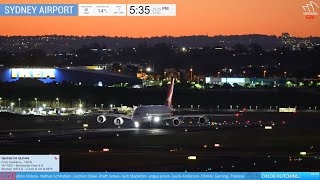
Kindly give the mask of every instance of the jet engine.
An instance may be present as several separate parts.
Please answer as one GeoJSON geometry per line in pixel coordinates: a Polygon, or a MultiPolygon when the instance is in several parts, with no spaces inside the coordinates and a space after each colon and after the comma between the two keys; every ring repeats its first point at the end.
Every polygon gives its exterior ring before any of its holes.
{"type": "Polygon", "coordinates": [[[106,117],[103,115],[99,115],[97,118],[97,122],[100,123],[104,123],[106,121],[106,117]]]}
{"type": "Polygon", "coordinates": [[[203,124],[209,121],[208,117],[202,116],[203,117],[199,117],[198,122],[201,124],[203,124]]]}
{"type": "Polygon", "coordinates": [[[124,122],[123,118],[122,117],[118,117],[114,119],[114,124],[117,126],[119,126],[123,124],[124,122]]]}
{"type": "Polygon", "coordinates": [[[176,118],[172,120],[172,124],[175,126],[179,126],[181,123],[181,121],[177,118],[176,118]]]}

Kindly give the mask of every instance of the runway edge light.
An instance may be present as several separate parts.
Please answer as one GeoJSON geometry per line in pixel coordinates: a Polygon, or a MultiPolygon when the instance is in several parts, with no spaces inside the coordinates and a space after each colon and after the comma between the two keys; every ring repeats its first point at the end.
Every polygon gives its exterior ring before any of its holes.
{"type": "Polygon", "coordinates": [[[188,156],[188,160],[196,160],[197,158],[197,156],[188,156]]]}
{"type": "Polygon", "coordinates": [[[271,130],[272,128],[272,126],[265,126],[266,131],[267,130],[271,130]]]}
{"type": "Polygon", "coordinates": [[[299,154],[304,156],[308,154],[305,152],[299,152],[301,153],[299,154]]]}

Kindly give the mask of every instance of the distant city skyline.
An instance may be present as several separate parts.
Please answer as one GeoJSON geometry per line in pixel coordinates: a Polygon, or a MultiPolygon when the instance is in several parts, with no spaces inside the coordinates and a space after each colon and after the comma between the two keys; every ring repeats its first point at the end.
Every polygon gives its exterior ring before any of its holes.
{"type": "MultiPolygon", "coordinates": [[[[187,1],[183,0],[117,0],[93,0],[89,3],[172,3],[177,4],[177,17],[0,17],[0,25],[1,23],[0,35],[7,35],[11,36],[20,35],[25,36],[52,35],[56,34],[61,35],[87,36],[132,37],[137,38],[141,37],[170,36],[174,37],[200,35],[216,36],[221,35],[236,35],[257,34],[281,36],[282,32],[288,32],[290,35],[298,37],[310,37],[308,36],[320,37],[320,21],[318,16],[312,20],[308,20],[303,14],[303,10],[302,6],[311,1],[308,0],[262,0],[258,1],[254,0],[232,0],[228,1],[208,0],[187,1]]],[[[52,1],[46,0],[39,1],[35,0],[22,1],[18,0],[0,0],[1,4],[10,3],[53,3],[52,1]]],[[[88,1],[82,0],[54,0],[55,4],[64,3],[88,3],[88,1]]]]}

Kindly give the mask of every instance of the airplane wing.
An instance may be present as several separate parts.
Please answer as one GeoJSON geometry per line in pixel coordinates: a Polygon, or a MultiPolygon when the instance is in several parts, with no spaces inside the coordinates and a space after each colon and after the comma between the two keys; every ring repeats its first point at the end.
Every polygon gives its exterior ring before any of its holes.
{"type": "Polygon", "coordinates": [[[132,116],[127,115],[123,114],[119,114],[110,113],[106,114],[102,114],[106,117],[112,117],[116,118],[120,117],[126,119],[132,120],[132,116]]]}
{"type": "Polygon", "coordinates": [[[185,120],[189,120],[191,119],[195,120],[201,124],[204,124],[209,122],[209,117],[237,117],[241,114],[182,114],[178,115],[174,115],[167,117],[162,118],[161,120],[167,122],[167,124],[173,124],[174,126],[178,126],[183,123],[185,123],[185,120]]]}
{"type": "Polygon", "coordinates": [[[131,121],[132,117],[133,116],[124,114],[108,113],[88,113],[84,115],[89,116],[98,116],[102,115],[106,117],[115,117],[113,118],[121,117],[125,119],[130,119],[131,121]]]}
{"type": "Polygon", "coordinates": [[[234,114],[185,114],[175,115],[168,117],[169,119],[180,118],[195,118],[199,117],[197,118],[202,117],[237,117],[241,115],[238,113],[234,114]]]}

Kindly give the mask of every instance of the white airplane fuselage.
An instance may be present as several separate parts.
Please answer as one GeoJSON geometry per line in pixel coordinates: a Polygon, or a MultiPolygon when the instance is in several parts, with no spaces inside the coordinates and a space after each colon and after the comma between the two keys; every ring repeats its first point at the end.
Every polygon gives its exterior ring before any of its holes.
{"type": "Polygon", "coordinates": [[[163,105],[150,105],[146,106],[140,106],[135,109],[132,116],[132,119],[134,122],[145,123],[159,122],[160,120],[171,116],[172,114],[172,110],[170,107],[163,105]]]}

